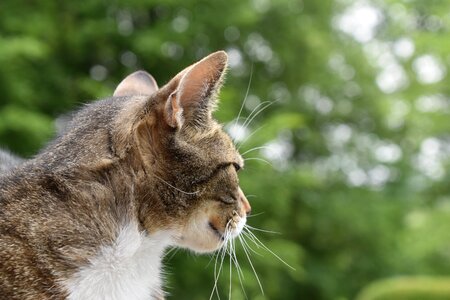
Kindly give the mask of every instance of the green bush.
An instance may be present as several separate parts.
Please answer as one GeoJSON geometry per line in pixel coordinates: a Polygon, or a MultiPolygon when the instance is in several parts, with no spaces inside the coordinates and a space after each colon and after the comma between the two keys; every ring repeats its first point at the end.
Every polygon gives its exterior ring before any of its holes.
{"type": "Polygon", "coordinates": [[[374,282],[364,289],[362,291],[355,300],[446,300],[450,299],[450,277],[401,277],[399,278],[386,279],[374,282]]]}

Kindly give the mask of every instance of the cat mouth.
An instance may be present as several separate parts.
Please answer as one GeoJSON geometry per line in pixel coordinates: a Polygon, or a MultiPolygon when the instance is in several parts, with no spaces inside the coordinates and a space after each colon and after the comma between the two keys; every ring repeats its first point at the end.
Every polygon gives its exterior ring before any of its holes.
{"type": "Polygon", "coordinates": [[[210,228],[216,235],[221,241],[224,241],[225,239],[223,234],[216,228],[212,222],[210,222],[208,223],[210,228]]]}

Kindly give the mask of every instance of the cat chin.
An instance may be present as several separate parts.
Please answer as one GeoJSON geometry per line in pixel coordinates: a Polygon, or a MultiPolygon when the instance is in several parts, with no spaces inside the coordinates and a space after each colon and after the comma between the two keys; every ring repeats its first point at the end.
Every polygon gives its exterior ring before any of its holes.
{"type": "MultiPolygon", "coordinates": [[[[222,235],[218,234],[216,230],[209,228],[208,227],[205,231],[193,233],[192,235],[185,236],[178,239],[175,245],[182,248],[188,249],[195,252],[199,254],[210,253],[220,249],[225,243],[225,239],[222,235]]],[[[246,222],[246,218],[244,216],[236,225],[235,229],[231,231],[228,237],[230,239],[234,239],[241,233],[246,222]]]]}
{"type": "Polygon", "coordinates": [[[213,252],[221,248],[225,244],[225,240],[236,238],[242,232],[247,220],[245,215],[242,217],[237,214],[228,222],[233,225],[226,238],[222,232],[222,229],[218,229],[213,223],[209,217],[194,219],[197,221],[190,222],[184,228],[184,229],[175,242],[176,246],[190,250],[200,254],[213,252]]]}
{"type": "Polygon", "coordinates": [[[190,250],[198,254],[204,254],[211,253],[219,249],[223,246],[223,243],[221,243],[217,245],[217,247],[205,249],[206,248],[187,248],[190,250]]]}
{"type": "Polygon", "coordinates": [[[213,252],[219,249],[224,245],[224,241],[220,238],[219,238],[213,233],[203,233],[201,234],[197,234],[194,239],[181,238],[177,241],[176,246],[190,250],[200,254],[213,252]]]}

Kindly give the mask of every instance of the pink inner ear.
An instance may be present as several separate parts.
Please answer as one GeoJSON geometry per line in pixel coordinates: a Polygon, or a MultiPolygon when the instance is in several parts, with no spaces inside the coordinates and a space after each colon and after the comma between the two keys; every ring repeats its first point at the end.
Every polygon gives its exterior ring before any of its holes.
{"type": "Polygon", "coordinates": [[[179,93],[180,95],[180,100],[183,106],[189,106],[208,97],[214,87],[216,81],[220,80],[220,72],[218,72],[209,66],[200,65],[197,67],[192,69],[182,81],[179,93]]]}
{"type": "Polygon", "coordinates": [[[138,94],[145,95],[150,95],[158,90],[158,86],[154,78],[148,73],[144,71],[136,71],[128,76],[119,84],[114,92],[113,96],[123,96],[140,95],[138,94]]]}
{"type": "Polygon", "coordinates": [[[172,79],[167,86],[170,89],[171,93],[167,100],[165,108],[165,118],[167,123],[172,127],[177,128],[181,128],[184,122],[196,121],[198,125],[202,121],[206,121],[205,116],[210,115],[211,109],[214,105],[210,102],[214,101],[212,96],[220,86],[221,80],[225,70],[227,62],[227,55],[223,50],[210,55],[198,62],[186,68],[172,79]]]}
{"type": "Polygon", "coordinates": [[[227,62],[227,56],[225,52],[220,51],[212,54],[193,65],[189,71],[182,78],[178,89],[179,91],[178,96],[182,107],[186,107],[204,101],[217,89],[226,66],[227,62]]]}

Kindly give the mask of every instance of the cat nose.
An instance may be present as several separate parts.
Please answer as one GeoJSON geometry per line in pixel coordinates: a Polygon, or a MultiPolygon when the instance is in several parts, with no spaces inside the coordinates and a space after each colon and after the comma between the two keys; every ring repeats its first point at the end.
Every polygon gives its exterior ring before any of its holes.
{"type": "Polygon", "coordinates": [[[239,188],[238,192],[239,194],[239,201],[241,201],[243,209],[244,210],[246,215],[249,216],[251,213],[251,207],[249,201],[248,201],[240,187],[239,188]]]}

